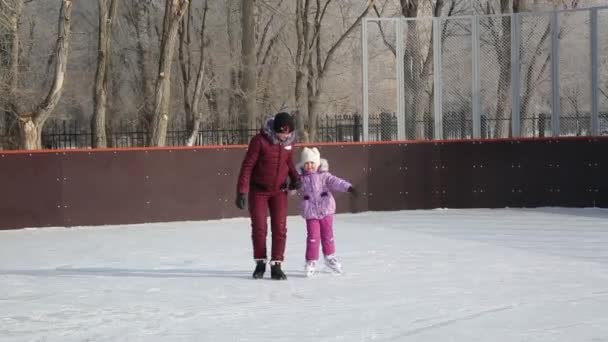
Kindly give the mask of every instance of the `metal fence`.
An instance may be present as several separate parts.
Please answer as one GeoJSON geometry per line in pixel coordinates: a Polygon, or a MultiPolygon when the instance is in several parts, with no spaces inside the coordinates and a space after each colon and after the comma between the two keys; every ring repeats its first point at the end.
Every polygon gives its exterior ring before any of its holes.
{"type": "Polygon", "coordinates": [[[369,119],[381,111],[395,112],[397,135],[394,139],[451,139],[562,136],[591,136],[608,134],[608,123],[604,113],[608,112],[608,40],[602,38],[608,34],[608,7],[569,10],[493,15],[428,18],[366,18],[362,24],[363,86],[363,140],[372,140],[369,119]]]}
{"type": "MultiPolygon", "coordinates": [[[[88,125],[77,121],[57,120],[50,120],[44,127],[42,134],[42,146],[46,149],[64,149],[87,148],[91,147],[92,135],[88,125]]],[[[362,141],[362,115],[356,114],[324,115],[320,116],[317,121],[317,142],[343,142],[362,141]]],[[[147,146],[149,137],[146,129],[138,123],[125,121],[107,123],[107,138],[109,147],[140,147],[147,146]]],[[[242,133],[236,121],[217,124],[206,122],[201,125],[195,140],[195,145],[227,145],[240,144],[242,133]]],[[[396,113],[381,113],[370,118],[370,138],[375,141],[388,141],[397,139],[396,113]]],[[[184,146],[189,136],[188,131],[179,124],[173,124],[167,129],[166,146],[184,146]]],[[[250,138],[260,131],[260,128],[253,128],[243,132],[250,138]]],[[[260,121],[257,127],[261,127],[260,121]]]]}
{"type": "MultiPolygon", "coordinates": [[[[76,121],[52,120],[46,124],[42,134],[42,144],[45,149],[91,148],[92,135],[89,129],[76,121]]],[[[325,115],[318,119],[317,142],[350,142],[363,141],[363,116],[359,114],[348,114],[344,115],[325,115]]],[[[143,127],[124,121],[109,125],[107,137],[109,147],[147,147],[148,135],[143,127]]],[[[239,128],[223,126],[219,128],[214,125],[203,125],[197,135],[195,145],[231,145],[240,143],[241,132],[239,128]]],[[[384,112],[370,117],[369,126],[369,141],[398,141],[397,113],[384,112]]],[[[446,139],[469,139],[473,124],[470,114],[461,110],[460,112],[446,112],[443,117],[444,127],[444,135],[446,139]]],[[[529,136],[540,137],[551,137],[551,115],[547,113],[532,113],[524,124],[529,130],[529,136]]],[[[574,135],[589,135],[585,128],[590,127],[590,113],[584,113],[577,117],[562,117],[561,119],[565,126],[575,128],[574,135]]],[[[496,136],[497,119],[491,113],[480,117],[480,138],[491,138],[496,136]]],[[[166,146],[184,146],[188,137],[188,131],[171,125],[167,132],[166,146]]],[[[428,115],[415,122],[416,129],[423,133],[423,139],[433,139],[434,118],[428,115]]],[[[598,118],[604,130],[600,135],[608,135],[608,112],[601,112],[598,118]]],[[[246,130],[250,138],[259,132],[259,128],[246,130]]],[[[502,125],[510,129],[510,121],[506,119],[502,125]]]]}

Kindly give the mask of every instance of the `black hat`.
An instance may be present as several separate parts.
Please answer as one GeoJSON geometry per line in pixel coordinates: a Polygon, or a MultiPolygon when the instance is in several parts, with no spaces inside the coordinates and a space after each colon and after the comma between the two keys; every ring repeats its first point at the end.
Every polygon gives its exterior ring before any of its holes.
{"type": "Polygon", "coordinates": [[[279,112],[274,117],[273,124],[273,128],[275,132],[280,133],[289,133],[293,131],[295,126],[293,117],[289,113],[283,112],[279,112]]]}

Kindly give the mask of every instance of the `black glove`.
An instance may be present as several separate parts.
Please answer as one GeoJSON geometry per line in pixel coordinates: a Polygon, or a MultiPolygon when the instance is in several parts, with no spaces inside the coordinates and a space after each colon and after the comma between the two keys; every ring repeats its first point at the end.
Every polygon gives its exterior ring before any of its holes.
{"type": "Polygon", "coordinates": [[[290,182],[288,189],[291,190],[297,190],[301,189],[302,185],[301,179],[300,181],[298,178],[298,180],[290,182]]]}
{"type": "Polygon", "coordinates": [[[348,188],[347,192],[356,197],[360,194],[359,193],[355,188],[351,186],[351,187],[348,188]]]}
{"type": "Polygon", "coordinates": [[[239,209],[245,209],[246,207],[246,194],[242,193],[237,193],[235,204],[239,209]]]}

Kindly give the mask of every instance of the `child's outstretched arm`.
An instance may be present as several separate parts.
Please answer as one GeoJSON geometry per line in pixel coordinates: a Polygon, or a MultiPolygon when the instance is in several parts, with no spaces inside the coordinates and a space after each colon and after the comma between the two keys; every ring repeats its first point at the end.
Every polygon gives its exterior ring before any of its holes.
{"type": "Polygon", "coordinates": [[[349,182],[345,180],[333,175],[329,173],[328,172],[325,181],[326,186],[331,190],[329,191],[344,192],[348,192],[351,187],[352,189],[352,184],[349,182]]]}

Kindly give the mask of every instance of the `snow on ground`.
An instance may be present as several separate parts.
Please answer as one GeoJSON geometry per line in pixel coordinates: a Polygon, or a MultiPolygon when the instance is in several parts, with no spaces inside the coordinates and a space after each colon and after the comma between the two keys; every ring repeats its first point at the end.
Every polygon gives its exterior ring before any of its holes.
{"type": "Polygon", "coordinates": [[[311,279],[303,276],[305,225],[300,217],[290,217],[286,264],[287,281],[254,280],[248,219],[231,219],[215,221],[76,228],[44,228],[0,232],[0,341],[9,341],[350,341],[608,341],[608,209],[541,208],[537,209],[512,209],[430,210],[336,215],[336,243],[346,274],[338,276],[324,272],[311,279]]]}

